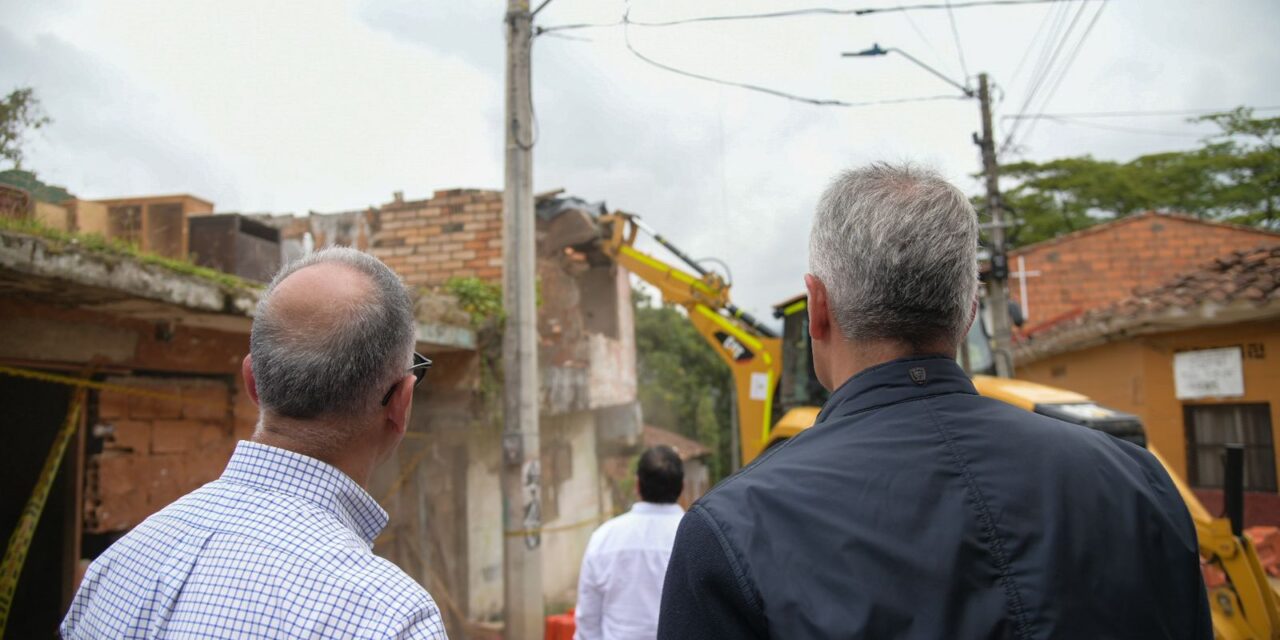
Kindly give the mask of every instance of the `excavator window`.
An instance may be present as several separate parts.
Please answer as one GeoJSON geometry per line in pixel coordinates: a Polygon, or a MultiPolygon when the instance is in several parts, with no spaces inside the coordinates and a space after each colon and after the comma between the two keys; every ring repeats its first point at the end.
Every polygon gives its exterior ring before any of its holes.
{"type": "Polygon", "coordinates": [[[830,395],[818,380],[814,371],[811,350],[811,341],[808,329],[808,314],[802,311],[787,314],[784,319],[782,350],[783,354],[783,365],[779,388],[779,401],[774,404],[774,421],[791,408],[802,406],[822,406],[830,395]]]}
{"type": "Polygon", "coordinates": [[[957,359],[969,375],[995,375],[995,363],[989,335],[986,326],[985,303],[984,308],[973,321],[957,359]]]}

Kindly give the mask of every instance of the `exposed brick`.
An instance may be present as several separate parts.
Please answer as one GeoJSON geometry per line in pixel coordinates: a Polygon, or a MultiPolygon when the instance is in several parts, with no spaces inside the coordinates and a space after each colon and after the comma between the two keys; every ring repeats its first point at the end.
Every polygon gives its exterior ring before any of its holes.
{"type": "Polygon", "coordinates": [[[200,448],[201,434],[204,423],[196,421],[174,420],[158,420],[153,424],[151,452],[158,454],[185,452],[200,448]]]}
{"type": "Polygon", "coordinates": [[[229,391],[226,385],[221,383],[203,384],[185,386],[181,392],[184,399],[182,416],[186,418],[203,419],[225,419],[229,413],[229,391]]]}
{"type": "Polygon", "coordinates": [[[100,533],[126,530],[137,524],[153,511],[148,508],[146,491],[140,490],[117,496],[109,500],[98,502],[88,502],[85,515],[85,531],[89,533],[100,533]]]}
{"type": "Polygon", "coordinates": [[[127,394],[109,390],[102,390],[98,392],[98,416],[103,419],[112,418],[127,417],[129,412],[128,408],[129,402],[129,398],[127,394]]]}
{"type": "Polygon", "coordinates": [[[127,494],[140,487],[139,478],[139,461],[143,456],[139,455],[107,451],[92,457],[90,465],[90,473],[94,476],[93,483],[97,489],[95,493],[101,496],[117,496],[127,494]]]}
{"type": "MultiPolygon", "coordinates": [[[[137,419],[170,418],[179,418],[182,414],[183,405],[181,399],[159,398],[140,395],[129,395],[129,417],[137,419]]],[[[140,389],[172,396],[180,396],[180,390],[175,384],[154,384],[137,385],[140,389]]]]}
{"type": "Polygon", "coordinates": [[[149,452],[151,439],[151,423],[147,421],[137,421],[118,419],[111,422],[112,432],[103,444],[105,448],[145,453],[149,452]]]}

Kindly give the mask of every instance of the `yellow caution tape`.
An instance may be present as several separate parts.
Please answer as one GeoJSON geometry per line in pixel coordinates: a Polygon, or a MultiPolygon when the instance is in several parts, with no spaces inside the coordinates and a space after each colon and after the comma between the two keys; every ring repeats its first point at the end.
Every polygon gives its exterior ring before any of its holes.
{"type": "Polygon", "coordinates": [[[19,578],[29,550],[30,544],[68,444],[79,427],[79,419],[86,391],[82,387],[76,393],[70,407],[64,424],[56,436],[47,456],[35,487],[24,508],[17,525],[10,537],[3,560],[0,564],[0,637],[3,637],[19,578]]]}
{"type": "Polygon", "coordinates": [[[575,529],[597,524],[601,521],[602,517],[592,517],[587,519],[568,524],[549,527],[543,527],[534,529],[514,530],[504,531],[505,537],[522,537],[538,535],[548,533],[575,529]]]}
{"type": "Polygon", "coordinates": [[[225,406],[225,402],[199,398],[185,397],[181,395],[153,391],[133,386],[96,382],[88,379],[49,373],[42,371],[4,366],[0,364],[0,375],[5,375],[82,388],[111,391],[129,395],[167,400],[173,400],[193,404],[204,404],[212,406],[225,406]]]}

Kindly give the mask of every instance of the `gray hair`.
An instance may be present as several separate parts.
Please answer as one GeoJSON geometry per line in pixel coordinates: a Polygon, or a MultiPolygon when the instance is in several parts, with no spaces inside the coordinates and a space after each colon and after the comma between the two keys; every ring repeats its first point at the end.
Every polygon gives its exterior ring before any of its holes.
{"type": "Polygon", "coordinates": [[[386,392],[411,364],[416,329],[409,292],[394,272],[376,258],[351,248],[333,247],[309,254],[287,265],[277,273],[259,301],[250,336],[250,350],[260,403],[263,409],[280,416],[298,419],[357,416],[374,408],[386,392]],[[273,293],[284,279],[303,268],[320,264],[339,264],[367,277],[370,285],[364,298],[333,310],[333,324],[324,331],[302,330],[273,304],[273,293]]]}
{"type": "Polygon", "coordinates": [[[834,321],[845,338],[856,341],[897,340],[919,349],[943,340],[958,341],[966,330],[976,292],[978,228],[975,211],[963,193],[934,172],[907,165],[877,164],[843,173],[832,182],[819,203],[810,238],[810,271],[825,284],[834,321]]]}

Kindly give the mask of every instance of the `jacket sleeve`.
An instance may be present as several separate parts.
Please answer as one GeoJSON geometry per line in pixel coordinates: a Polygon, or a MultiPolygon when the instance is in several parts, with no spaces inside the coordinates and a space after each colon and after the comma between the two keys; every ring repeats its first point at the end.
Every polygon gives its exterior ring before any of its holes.
{"type": "Polygon", "coordinates": [[[734,553],[713,519],[702,506],[696,505],[684,517],[678,529],[663,588],[657,637],[662,640],[717,638],[768,638],[767,624],[755,589],[737,561],[734,553]]]}

